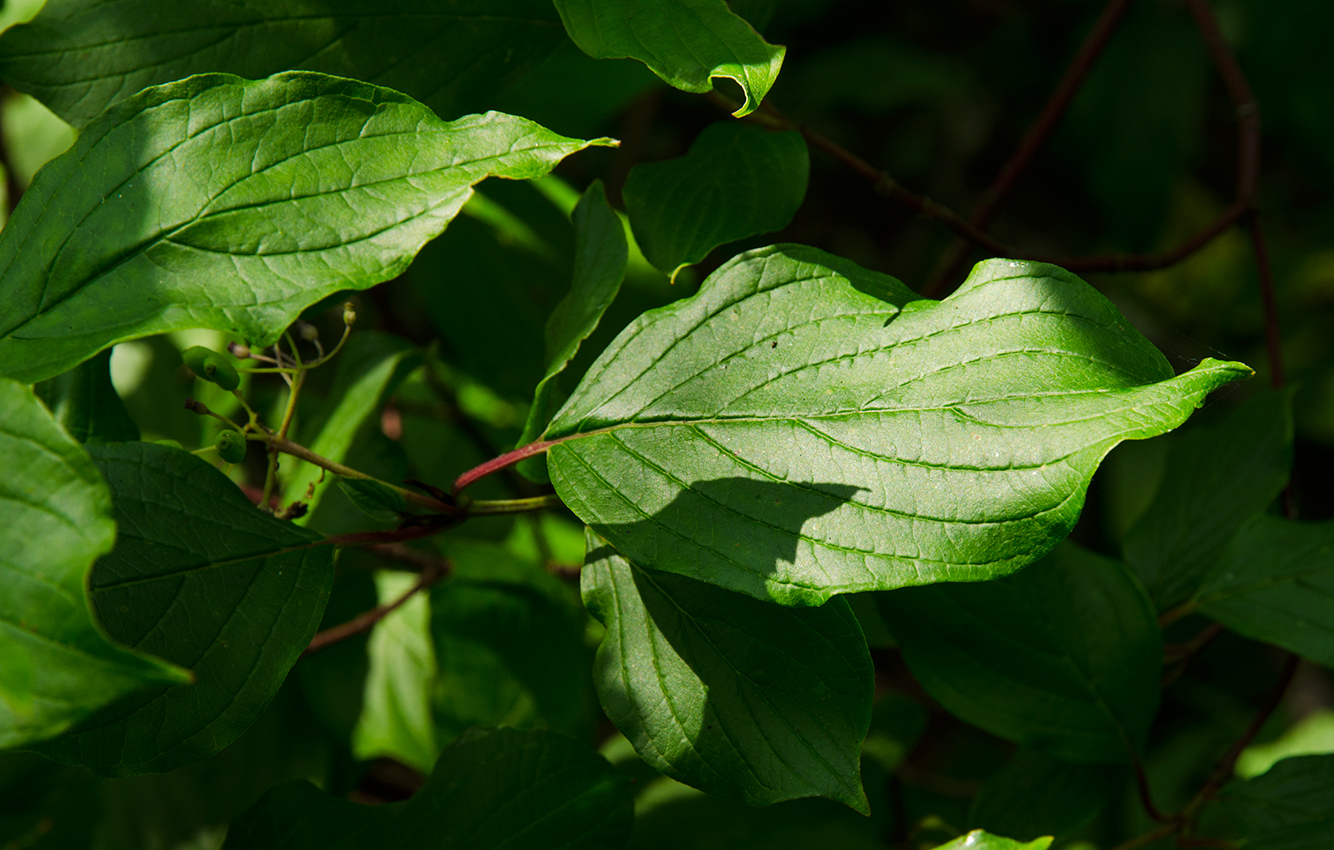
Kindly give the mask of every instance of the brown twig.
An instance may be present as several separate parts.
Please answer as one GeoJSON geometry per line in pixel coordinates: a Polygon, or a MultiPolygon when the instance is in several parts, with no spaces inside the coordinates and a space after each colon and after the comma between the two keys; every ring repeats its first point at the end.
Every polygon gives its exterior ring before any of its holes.
{"type": "Polygon", "coordinates": [[[410,600],[417,593],[430,587],[448,575],[453,565],[444,558],[434,558],[428,565],[424,566],[417,582],[398,598],[389,603],[378,606],[348,621],[317,633],[302,653],[303,657],[333,644],[370,631],[376,624],[410,600]]]}
{"type": "Polygon", "coordinates": [[[1170,836],[1178,831],[1179,825],[1175,823],[1169,823],[1115,846],[1112,850],[1132,850],[1149,845],[1159,840],[1170,836]]]}
{"type": "MultiPolygon", "coordinates": [[[[983,195],[969,220],[971,224],[980,229],[989,225],[999,204],[1010,192],[1020,176],[1057,126],[1129,7],[1131,0],[1110,0],[1070,63],[1056,88],[1011,155],[983,195]]],[[[946,281],[955,276],[958,267],[966,255],[969,243],[959,238],[953,243],[923,292],[929,297],[935,297],[946,281]]]]}
{"type": "Polygon", "coordinates": [[[1255,257],[1258,275],[1265,322],[1265,334],[1270,366],[1270,376],[1271,386],[1277,389],[1285,386],[1286,380],[1274,283],[1267,247],[1259,216],[1252,216],[1247,224],[1255,257]]]}
{"type": "Polygon", "coordinates": [[[1153,801],[1146,771],[1142,762],[1137,753],[1131,751],[1133,772],[1136,788],[1142,806],[1147,815],[1153,820],[1159,823],[1175,823],[1175,817],[1162,814],[1153,801]]]}

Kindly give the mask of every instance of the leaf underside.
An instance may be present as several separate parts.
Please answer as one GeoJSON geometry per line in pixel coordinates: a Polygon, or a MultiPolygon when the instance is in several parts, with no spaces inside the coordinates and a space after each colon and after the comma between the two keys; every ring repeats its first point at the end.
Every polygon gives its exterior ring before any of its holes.
{"type": "Polygon", "coordinates": [[[895,280],[802,245],[779,245],[742,254],[711,276],[695,297],[649,312],[628,327],[594,364],[549,428],[548,468],[557,491],[571,509],[631,561],[787,604],[818,604],[835,594],[949,581],[980,581],[1013,572],[1044,554],[1068,533],[1079,514],[1088,482],[1104,455],[1121,440],[1153,437],[1180,425],[1214,388],[1251,373],[1245,365],[1208,360],[1176,378],[1163,357],[1105,298],[1075,276],[1047,264],[996,260],[980,264],[961,288],[942,303],[920,299],[895,280]]]}

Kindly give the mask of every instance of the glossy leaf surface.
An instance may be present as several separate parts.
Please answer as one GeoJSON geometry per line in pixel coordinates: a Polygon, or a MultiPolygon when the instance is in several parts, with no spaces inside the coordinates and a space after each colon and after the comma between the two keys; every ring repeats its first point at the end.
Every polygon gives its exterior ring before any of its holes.
{"type": "Polygon", "coordinates": [[[86,580],[96,558],[112,549],[116,531],[107,487],[95,466],[27,387],[0,378],[0,527],[7,532],[0,536],[0,748],[12,748],[54,736],[108,702],[144,687],[187,678],[187,674],[167,663],[112,645],[96,621],[86,594],[86,580]]]}
{"type": "Polygon", "coordinates": [[[617,0],[554,0],[569,36],[584,52],[598,59],[629,57],[643,62],[656,74],[675,88],[697,93],[711,91],[713,78],[730,78],[741,86],[746,101],[734,114],[739,118],[756,110],[779,74],[786,48],[769,44],[743,19],[732,12],[724,0],[640,0],[631,4],[617,0]]]}
{"type": "Polygon", "coordinates": [[[446,116],[472,111],[515,83],[563,41],[559,20],[548,0],[472,0],[442,4],[423,4],[397,0],[269,0],[201,0],[165,6],[155,0],[50,0],[31,24],[13,29],[0,38],[0,76],[19,90],[34,95],[68,122],[81,127],[108,106],[147,87],[206,72],[224,72],[254,79],[289,70],[309,70],[358,79],[403,91],[446,116]]]}
{"type": "Polygon", "coordinates": [[[1298,523],[1271,516],[1261,516],[1242,528],[1235,536],[1204,583],[1197,600],[1200,611],[1240,634],[1282,647],[1325,666],[1334,664],[1334,560],[1334,522],[1298,523]]]}
{"type": "Polygon", "coordinates": [[[0,371],[29,382],[64,371],[114,342],[178,328],[211,327],[268,346],[305,307],[338,290],[365,288],[401,273],[423,244],[441,232],[472,193],[472,185],[491,175],[522,179],[539,176],[586,143],[557,136],[524,119],[491,113],[444,123],[419,103],[388,89],[313,73],[288,73],[253,83],[225,75],[204,75],[140,92],[100,116],[84,130],[75,146],[41,171],[0,238],[0,371]]]}
{"type": "Polygon", "coordinates": [[[1133,751],[1141,752],[1158,703],[1163,641],[1154,610],[1138,584],[1123,565],[1066,543],[1045,559],[1012,576],[985,583],[936,585],[903,589],[879,596],[883,617],[899,643],[909,669],[926,690],[954,715],[987,731],[1055,757],[1078,762],[1127,762],[1133,751]]]}
{"type": "Polygon", "coordinates": [[[600,755],[568,738],[551,732],[475,729],[443,753],[426,785],[404,803],[368,807],[337,799],[303,782],[276,787],[230,828],[226,848],[253,850],[351,850],[371,843],[403,850],[611,850],[625,847],[633,817],[630,787],[600,755]]]}
{"type": "Polygon", "coordinates": [[[1194,593],[1238,528],[1270,505],[1288,483],[1293,448],[1292,395],[1291,391],[1262,393],[1219,422],[1180,436],[1172,446],[1157,495],[1126,539],[1123,556],[1136,572],[1161,610],[1177,605],[1194,593]]]}
{"type": "Polygon", "coordinates": [[[759,806],[806,796],[827,796],[867,814],[869,807],[860,782],[860,746],[870,724],[873,669],[860,627],[845,600],[833,600],[819,608],[787,608],[745,597],[693,579],[636,567],[590,532],[581,588],[587,609],[608,628],[595,665],[595,680],[605,712],[651,766],[687,784],[759,806]]]}
{"type": "Polygon", "coordinates": [[[984,580],[1009,573],[1031,562],[1065,536],[1077,518],[1089,480],[1103,456],[1121,440],[1153,437],[1180,425],[1213,388],[1250,373],[1244,365],[1208,360],[1177,378],[1161,355],[1100,295],[1076,277],[1049,265],[1003,261],[981,263],[963,286],[943,303],[919,299],[897,281],[808,247],[782,245],[745,253],[710,276],[696,296],[647,313],[628,327],[599,358],[548,429],[548,468],[557,491],[572,510],[632,561],[786,604],[817,604],[835,594],[947,581],[984,580]]]}
{"type": "Polygon", "coordinates": [[[1030,842],[1022,842],[990,834],[982,830],[974,830],[946,844],[940,845],[934,850],[1046,850],[1051,846],[1053,839],[1049,837],[1040,838],[1030,842]]]}
{"type": "Polygon", "coordinates": [[[755,125],[727,121],[710,124],[697,138],[686,155],[669,160],[638,165],[631,169],[623,190],[626,208],[636,240],[649,262],[672,277],[683,267],[703,261],[712,249],[740,239],[781,229],[789,224],[805,198],[809,169],[809,157],[804,138],[796,131],[771,132],[755,125]]]}
{"type": "Polygon", "coordinates": [[[536,439],[546,427],[561,401],[557,379],[577,353],[582,343],[597,327],[603,315],[618,293],[627,268],[628,246],[622,222],[608,202],[601,181],[595,181],[585,192],[572,213],[575,235],[574,268],[570,290],[557,304],[548,319],[545,331],[546,362],[544,375],[537,386],[526,423],[518,444],[523,445],[536,439]]]}
{"type": "Polygon", "coordinates": [[[1226,815],[1239,828],[1247,846],[1267,850],[1323,850],[1334,844],[1334,755],[1289,758],[1281,761],[1266,773],[1256,778],[1228,786],[1218,803],[1226,815]]]}
{"type": "Polygon", "coordinates": [[[205,462],[182,450],[144,442],[89,446],[95,462],[110,486],[118,532],[115,549],[97,562],[89,582],[97,615],[112,638],[193,671],[194,683],[151,689],[111,704],[40,749],[46,755],[62,762],[83,764],[106,776],[162,772],[218,752],[241,734],[268,704],[319,624],[332,581],[333,546],[320,545],[322,537],[258,511],[232,482],[205,462]]]}

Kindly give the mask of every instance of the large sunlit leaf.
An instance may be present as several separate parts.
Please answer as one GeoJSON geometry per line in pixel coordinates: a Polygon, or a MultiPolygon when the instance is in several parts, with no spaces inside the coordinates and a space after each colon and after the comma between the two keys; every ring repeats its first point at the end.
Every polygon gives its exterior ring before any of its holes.
{"type": "MultiPolygon", "coordinates": [[[[558,302],[548,319],[545,331],[546,363],[544,376],[537,386],[524,429],[518,443],[522,445],[535,440],[546,427],[561,401],[557,379],[574,358],[583,342],[594,331],[617,294],[625,275],[628,259],[628,245],[622,222],[608,202],[601,181],[595,181],[585,192],[572,213],[576,241],[572,282],[569,292],[558,302]]],[[[544,480],[545,471],[524,469],[529,474],[544,480]]]]}
{"type": "Polygon", "coordinates": [[[444,751],[426,785],[404,803],[380,806],[359,805],[332,796],[305,782],[278,785],[230,827],[225,847],[238,850],[357,850],[372,845],[410,850],[619,850],[626,845],[633,816],[633,802],[628,781],[618,775],[607,761],[586,746],[552,732],[475,729],[444,751]]]}
{"type": "Polygon", "coordinates": [[[675,88],[697,93],[710,92],[713,78],[730,78],[742,87],[746,102],[734,113],[739,118],[756,110],[779,74],[786,48],[768,44],[747,21],[733,13],[722,0],[554,0],[571,39],[587,54],[600,59],[629,57],[643,62],[656,74],[675,88]]]}
{"type": "Polygon", "coordinates": [[[1154,611],[1144,592],[1124,565],[1066,543],[1040,562],[1016,574],[990,582],[907,588],[881,595],[877,601],[913,675],[931,695],[955,715],[998,736],[1062,759],[1080,762],[1127,762],[1134,752],[1142,752],[1158,703],[1163,641],[1154,611]]]}
{"type": "Polygon", "coordinates": [[[227,72],[254,79],[289,70],[309,70],[355,78],[403,91],[446,117],[485,108],[485,102],[511,86],[564,42],[560,22],[549,0],[475,0],[429,4],[398,0],[203,0],[163,5],[159,0],[50,0],[29,25],[16,27],[0,38],[0,79],[36,97],[71,124],[82,126],[111,104],[145,88],[205,72],[227,72]]]}
{"type": "Polygon", "coordinates": [[[1334,844],[1334,755],[1289,758],[1281,761],[1266,773],[1256,778],[1228,785],[1217,805],[1239,830],[1247,847],[1266,850],[1325,850],[1334,844]]]}
{"type": "Polygon", "coordinates": [[[753,125],[729,121],[713,123],[702,132],[684,157],[638,165],[631,169],[622,193],[637,243],[652,264],[673,277],[682,267],[702,261],[715,247],[747,237],[778,230],[788,225],[805,198],[809,171],[809,156],[804,139],[797,131],[771,132],[753,125]]]}
{"type": "Polygon", "coordinates": [[[388,89],[319,74],[296,72],[252,82],[225,75],[204,75],[142,91],[109,110],[86,127],[75,146],[41,171],[0,236],[0,373],[30,382],[60,373],[115,342],[173,329],[203,327],[226,331],[260,345],[271,344],[301,310],[335,291],[366,288],[401,273],[424,243],[441,232],[472,194],[472,185],[491,175],[524,180],[547,173],[561,158],[590,144],[557,136],[524,119],[493,113],[443,122],[415,100],[388,89]]]}
{"type": "Polygon", "coordinates": [[[1124,557],[1143,582],[1161,610],[1177,605],[1192,595],[1238,528],[1271,504],[1287,484],[1292,463],[1292,391],[1262,393],[1215,424],[1182,434],[1172,445],[1157,495],[1125,540],[1124,557]]]}
{"type": "Polygon", "coordinates": [[[1201,612],[1241,634],[1288,649],[1321,665],[1334,665],[1334,522],[1298,523],[1271,516],[1261,516],[1242,528],[1223,552],[1214,570],[1208,575],[1196,601],[1201,612]]]}
{"type": "Polygon", "coordinates": [[[115,698],[149,686],[188,679],[187,673],[154,658],[113,646],[95,621],[86,592],[86,579],[95,559],[112,549],[116,533],[108,490],[99,473],[82,449],[60,428],[30,389],[0,378],[0,748],[12,748],[55,735],[115,698]]]}
{"type": "Polygon", "coordinates": [[[874,671],[860,627],[845,600],[833,600],[820,608],[788,608],[748,598],[690,578],[647,570],[630,563],[590,531],[581,585],[586,608],[608,628],[596,660],[595,681],[605,711],[648,764],[672,777],[711,793],[759,805],[815,795],[837,799],[866,814],[870,809],[860,781],[860,748],[870,723],[874,671]]]}
{"type": "Polygon", "coordinates": [[[605,350],[547,430],[549,474],[565,504],[632,561],[786,604],[817,604],[837,594],[946,581],[983,580],[1013,572],[1041,556],[1067,534],[1078,516],[1089,480],[1106,453],[1121,440],[1153,437],[1180,425],[1213,388],[1251,373],[1245,365],[1208,360],[1177,378],[1161,354],[1102,296],[1074,276],[1050,265],[998,260],[980,264],[961,288],[942,303],[920,299],[895,280],[808,247],[780,245],[743,254],[709,277],[696,296],[642,315],[605,350]]]}
{"type": "Polygon", "coordinates": [[[322,545],[322,537],[258,511],[229,479],[201,459],[178,449],[143,442],[89,446],[93,459],[110,486],[118,534],[115,549],[96,563],[89,582],[96,613],[112,638],[193,671],[194,683],[148,689],[108,705],[58,738],[40,745],[41,752],[58,761],[83,764],[106,776],[162,772],[215,753],[236,739],[269,703],[318,626],[332,583],[333,546],[322,545]]]}

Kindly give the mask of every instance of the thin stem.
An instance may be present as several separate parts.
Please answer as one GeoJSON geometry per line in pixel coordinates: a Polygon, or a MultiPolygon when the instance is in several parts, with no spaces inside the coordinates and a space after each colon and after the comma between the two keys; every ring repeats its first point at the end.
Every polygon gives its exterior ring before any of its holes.
{"type": "Polygon", "coordinates": [[[1192,599],[1165,612],[1159,616],[1158,621],[1160,627],[1164,628],[1192,613],[1195,608],[1195,603],[1192,599]]]}
{"type": "Polygon", "coordinates": [[[338,354],[347,341],[350,335],[351,329],[351,325],[345,325],[342,336],[336,346],[326,354],[322,351],[322,347],[316,339],[315,343],[320,355],[317,359],[305,364],[305,368],[309,369],[318,367],[326,363],[338,354]]]}
{"type": "MultiPolygon", "coordinates": [[[[278,465],[279,448],[276,441],[285,441],[295,414],[297,397],[304,382],[304,371],[298,371],[292,380],[285,412],[275,440],[269,440],[269,461],[267,467],[261,505],[267,510],[273,493],[278,465]]],[[[275,344],[274,349],[281,356],[281,352],[275,344]]]]}
{"type": "Polygon", "coordinates": [[[360,471],[324,457],[299,444],[278,435],[258,435],[253,438],[266,442],[271,453],[281,453],[290,455],[346,478],[372,480],[391,488],[401,494],[405,500],[440,514],[452,515],[462,513],[457,507],[414,490],[383,481],[360,471]]]}
{"type": "Polygon", "coordinates": [[[1273,276],[1266,243],[1259,216],[1252,216],[1247,224],[1255,257],[1260,287],[1264,315],[1266,340],[1270,364],[1270,375],[1271,385],[1277,389],[1285,386],[1286,380],[1281,337],[1273,276]]]}
{"type": "MultiPolygon", "coordinates": [[[[1011,155],[983,195],[969,220],[975,227],[985,228],[990,224],[1001,201],[1007,196],[1029,164],[1059,123],[1129,7],[1131,0],[1110,0],[1070,63],[1056,88],[1011,155]]],[[[967,250],[967,242],[957,239],[951,246],[925,290],[926,295],[932,298],[955,273],[967,250]]]]}
{"type": "Polygon", "coordinates": [[[565,503],[555,493],[541,496],[520,499],[506,500],[479,500],[467,502],[461,507],[468,516],[498,515],[503,514],[524,513],[560,507],[565,503]]]}
{"type": "Polygon", "coordinates": [[[1154,843],[1179,831],[1181,825],[1177,823],[1168,823],[1116,846],[1111,850],[1134,850],[1154,843]]]}
{"type": "Polygon", "coordinates": [[[333,644],[370,631],[377,623],[410,600],[413,596],[437,583],[451,571],[451,565],[446,559],[437,559],[430,568],[424,570],[416,583],[398,598],[389,603],[378,606],[348,621],[317,633],[302,653],[303,657],[333,644]]]}
{"type": "Polygon", "coordinates": [[[1176,822],[1174,818],[1162,814],[1153,801],[1146,772],[1142,762],[1137,753],[1132,751],[1133,770],[1137,791],[1143,808],[1147,815],[1153,820],[1160,823],[1171,823],[1176,822]]]}
{"type": "Polygon", "coordinates": [[[474,482],[494,473],[512,466],[525,459],[542,453],[560,440],[536,442],[520,447],[483,463],[461,474],[455,481],[452,492],[456,495],[474,482]]]}

